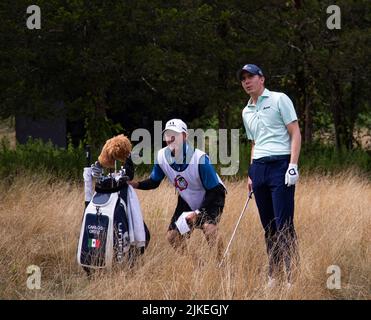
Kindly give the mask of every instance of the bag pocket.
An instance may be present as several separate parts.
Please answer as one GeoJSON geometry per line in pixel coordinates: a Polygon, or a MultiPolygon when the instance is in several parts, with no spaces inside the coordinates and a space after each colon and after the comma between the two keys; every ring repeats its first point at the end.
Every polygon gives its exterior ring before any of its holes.
{"type": "Polygon", "coordinates": [[[106,247],[107,237],[109,225],[109,217],[104,215],[99,216],[95,214],[89,213],[86,216],[84,228],[84,233],[82,241],[81,250],[80,261],[82,265],[100,267],[104,267],[106,263],[105,259],[106,251],[106,247]]]}

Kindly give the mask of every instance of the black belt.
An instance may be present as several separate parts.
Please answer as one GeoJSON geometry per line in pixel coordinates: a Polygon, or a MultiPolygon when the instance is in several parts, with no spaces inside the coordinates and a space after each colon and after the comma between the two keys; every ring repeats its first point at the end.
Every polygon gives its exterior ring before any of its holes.
{"type": "Polygon", "coordinates": [[[290,160],[291,157],[290,154],[286,154],[288,155],[277,155],[264,157],[257,159],[253,159],[253,163],[268,163],[277,161],[282,160],[290,160]]]}

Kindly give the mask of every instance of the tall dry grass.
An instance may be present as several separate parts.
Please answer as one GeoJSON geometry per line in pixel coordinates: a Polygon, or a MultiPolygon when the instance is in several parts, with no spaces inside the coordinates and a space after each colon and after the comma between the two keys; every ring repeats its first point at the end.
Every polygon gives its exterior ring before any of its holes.
{"type": "MultiPolygon", "coordinates": [[[[251,201],[233,242],[227,262],[221,269],[217,268],[214,253],[210,252],[201,232],[197,229],[188,242],[189,253],[183,256],[174,252],[165,239],[168,224],[176,204],[176,196],[172,187],[164,183],[156,190],[138,192],[146,222],[151,232],[152,238],[148,249],[135,271],[124,268],[99,273],[90,282],[76,262],[76,250],[83,208],[83,186],[59,182],[49,183],[46,176],[17,178],[11,185],[3,182],[0,186],[1,197],[0,216],[0,299],[335,299],[371,299],[370,283],[371,267],[370,263],[371,191],[370,181],[349,172],[335,177],[325,176],[302,177],[297,187],[295,222],[298,235],[301,262],[298,278],[293,288],[288,291],[284,283],[271,290],[266,289],[267,258],[265,252],[263,233],[254,201],[251,201]],[[42,270],[41,290],[29,290],[26,285],[27,275],[26,270],[28,265],[38,265],[42,270]],[[326,286],[329,265],[338,265],[341,270],[341,290],[329,290],[326,286]]],[[[238,218],[246,196],[246,181],[227,182],[228,192],[225,208],[220,225],[220,233],[226,245],[238,218]]]]}

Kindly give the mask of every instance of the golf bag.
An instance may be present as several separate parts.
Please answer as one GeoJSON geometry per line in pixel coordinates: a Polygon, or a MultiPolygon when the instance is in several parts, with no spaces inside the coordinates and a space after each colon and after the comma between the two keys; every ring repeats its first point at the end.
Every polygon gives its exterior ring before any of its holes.
{"type": "Polygon", "coordinates": [[[98,179],[95,186],[95,192],[90,201],[86,203],[80,234],[77,253],[77,259],[79,264],[89,273],[89,269],[109,268],[116,264],[122,264],[126,263],[131,267],[138,256],[143,254],[150,240],[150,234],[146,225],[143,220],[137,197],[133,188],[126,183],[127,177],[122,174],[119,178],[109,175],[98,179]]]}

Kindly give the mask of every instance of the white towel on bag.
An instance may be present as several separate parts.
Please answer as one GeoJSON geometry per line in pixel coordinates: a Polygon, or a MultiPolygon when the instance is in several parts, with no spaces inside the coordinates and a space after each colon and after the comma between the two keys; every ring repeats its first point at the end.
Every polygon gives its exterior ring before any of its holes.
{"type": "Polygon", "coordinates": [[[146,242],[146,238],[142,213],[137,195],[133,187],[129,185],[128,187],[127,202],[127,208],[128,226],[129,230],[130,244],[131,244],[137,247],[144,247],[146,242]]]}
{"type": "Polygon", "coordinates": [[[84,182],[85,200],[86,202],[90,202],[93,196],[94,190],[93,192],[93,187],[92,168],[90,167],[85,167],[83,173],[84,182]]]}

